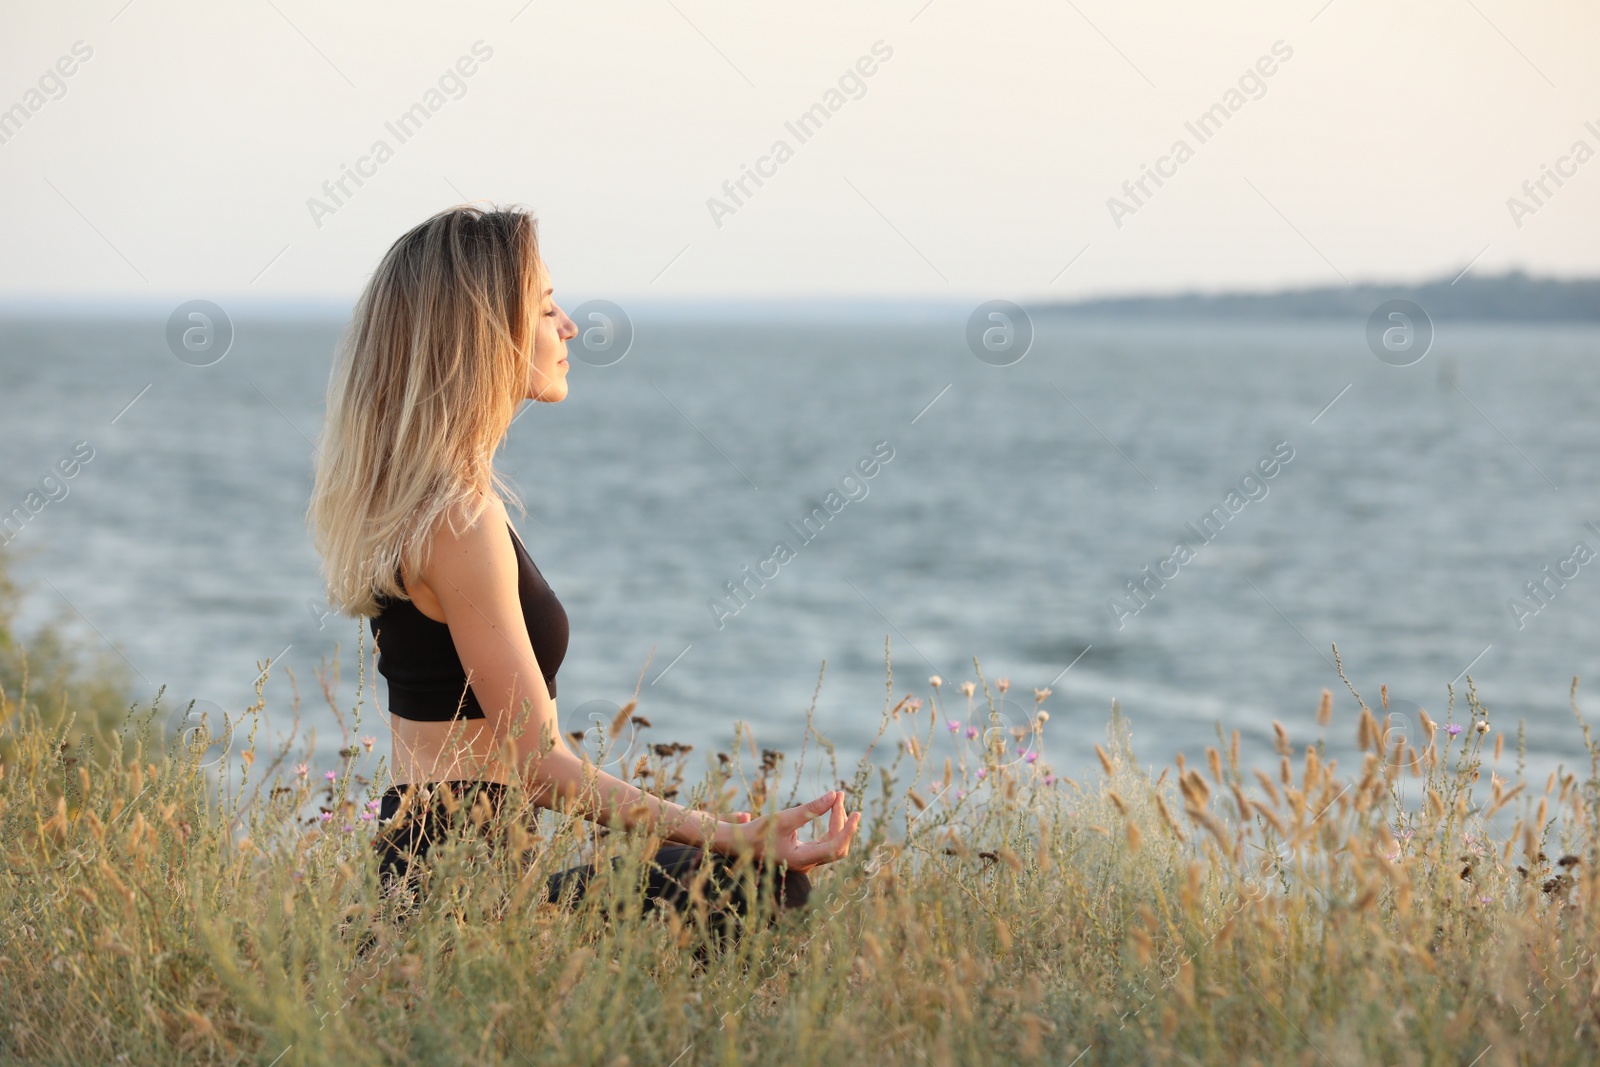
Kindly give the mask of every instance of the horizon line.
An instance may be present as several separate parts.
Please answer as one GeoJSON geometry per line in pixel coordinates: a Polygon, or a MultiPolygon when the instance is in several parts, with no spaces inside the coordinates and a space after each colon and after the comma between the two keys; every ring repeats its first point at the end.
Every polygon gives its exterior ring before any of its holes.
{"type": "MultiPolygon", "coordinates": [[[[1284,297],[1378,289],[1410,290],[1469,281],[1481,285],[1520,280],[1537,284],[1569,285],[1600,284],[1600,274],[1536,274],[1518,266],[1496,273],[1443,273],[1412,281],[1380,279],[1354,281],[1348,284],[1291,284],[1273,288],[1249,287],[1119,291],[1090,296],[1010,298],[1019,305],[1041,311],[1092,310],[1095,306],[1127,303],[1284,297]]],[[[884,313],[897,311],[966,310],[997,295],[977,291],[964,296],[944,295],[844,294],[822,292],[813,294],[710,294],[681,297],[626,295],[616,302],[656,316],[713,312],[753,313],[798,309],[823,302],[846,312],[884,313]]],[[[174,292],[166,295],[90,294],[0,294],[0,317],[14,319],[57,313],[78,313],[92,318],[166,311],[192,297],[174,292]]],[[[240,312],[280,316],[291,313],[307,317],[349,316],[359,294],[344,296],[323,294],[219,295],[240,312]]],[[[565,304],[569,311],[598,296],[580,292],[581,299],[565,304]]]]}

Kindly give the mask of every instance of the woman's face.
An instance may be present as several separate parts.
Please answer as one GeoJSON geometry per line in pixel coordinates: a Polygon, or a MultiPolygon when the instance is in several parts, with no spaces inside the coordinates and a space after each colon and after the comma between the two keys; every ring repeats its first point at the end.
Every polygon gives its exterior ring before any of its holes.
{"type": "Polygon", "coordinates": [[[569,368],[565,342],[577,334],[577,327],[554,301],[548,270],[541,265],[533,356],[533,372],[528,399],[544,402],[559,402],[567,396],[568,388],[566,378],[569,368]]]}

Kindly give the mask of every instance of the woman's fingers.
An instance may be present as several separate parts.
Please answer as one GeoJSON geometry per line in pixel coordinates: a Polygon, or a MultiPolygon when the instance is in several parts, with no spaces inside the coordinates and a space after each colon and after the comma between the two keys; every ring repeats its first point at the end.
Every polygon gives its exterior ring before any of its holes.
{"type": "Polygon", "coordinates": [[[837,859],[848,853],[850,843],[860,823],[861,812],[846,813],[844,791],[832,790],[809,802],[789,808],[756,821],[763,829],[760,836],[768,842],[761,851],[774,858],[780,858],[792,868],[801,870],[837,859]],[[825,813],[830,815],[826,835],[814,841],[800,841],[798,832],[800,828],[825,813]],[[773,838],[768,838],[765,827],[770,827],[773,838]]]}
{"type": "Polygon", "coordinates": [[[809,802],[786,809],[777,814],[777,824],[781,833],[789,833],[808,823],[828,810],[835,804],[835,796],[840,797],[842,803],[842,793],[831,791],[809,802]]]}
{"type": "Polygon", "coordinates": [[[836,834],[830,835],[830,840],[836,841],[839,849],[839,855],[842,856],[848,852],[850,844],[859,825],[861,813],[856,812],[841,821],[840,829],[836,834]]]}
{"type": "Polygon", "coordinates": [[[860,811],[852,814],[849,825],[840,854],[842,856],[848,853],[856,831],[859,827],[861,816],[860,811]]]}
{"type": "Polygon", "coordinates": [[[834,861],[848,853],[850,843],[860,821],[860,811],[850,815],[836,831],[816,841],[798,843],[789,851],[788,862],[792,867],[805,868],[834,861]]]}

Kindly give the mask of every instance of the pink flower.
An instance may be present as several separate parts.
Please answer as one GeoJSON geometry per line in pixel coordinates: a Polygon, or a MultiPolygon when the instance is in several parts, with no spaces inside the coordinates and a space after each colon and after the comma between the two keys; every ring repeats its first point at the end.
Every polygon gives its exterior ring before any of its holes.
{"type": "Polygon", "coordinates": [[[907,705],[908,709],[913,713],[918,712],[923,705],[921,698],[913,698],[907,705]]]}
{"type": "Polygon", "coordinates": [[[381,799],[373,799],[368,801],[366,806],[373,811],[378,811],[381,807],[381,799]]]}
{"type": "Polygon", "coordinates": [[[369,821],[375,818],[375,814],[371,811],[364,811],[360,813],[360,818],[364,821],[369,821]]]}
{"type": "Polygon", "coordinates": [[[326,823],[330,821],[333,817],[333,813],[329,812],[322,812],[319,817],[321,822],[326,823]]]}
{"type": "Polygon", "coordinates": [[[371,751],[376,741],[376,736],[365,736],[360,739],[362,743],[368,752],[371,751]]]}
{"type": "Polygon", "coordinates": [[[337,776],[336,771],[330,770],[324,773],[325,779],[331,782],[336,780],[337,776]]]}
{"type": "Polygon", "coordinates": [[[1445,730],[1448,735],[1453,738],[1462,732],[1463,727],[1459,724],[1452,723],[1446,726],[1445,730]]]}
{"type": "Polygon", "coordinates": [[[304,763],[300,763],[295,766],[295,771],[296,775],[303,778],[308,775],[308,766],[304,763]]]}
{"type": "Polygon", "coordinates": [[[957,790],[957,799],[964,799],[967,794],[965,790],[957,790]]]}
{"type": "Polygon", "coordinates": [[[1044,777],[1043,781],[1046,786],[1050,786],[1054,784],[1056,780],[1054,775],[1047,773],[1044,777]]]}
{"type": "Polygon", "coordinates": [[[960,728],[960,722],[953,720],[949,720],[947,723],[948,730],[952,733],[956,733],[960,728]]]}
{"type": "Polygon", "coordinates": [[[1029,751],[1023,757],[1025,762],[1031,764],[1037,761],[1039,754],[1035,751],[1029,751]]]}
{"type": "Polygon", "coordinates": [[[980,780],[986,778],[987,770],[982,768],[977,771],[976,777],[980,780]]]}
{"type": "Polygon", "coordinates": [[[978,731],[975,726],[969,726],[966,731],[966,737],[969,739],[973,739],[977,737],[978,731]]]}
{"type": "Polygon", "coordinates": [[[355,826],[347,823],[343,825],[343,830],[346,832],[351,832],[355,830],[355,826]]]}

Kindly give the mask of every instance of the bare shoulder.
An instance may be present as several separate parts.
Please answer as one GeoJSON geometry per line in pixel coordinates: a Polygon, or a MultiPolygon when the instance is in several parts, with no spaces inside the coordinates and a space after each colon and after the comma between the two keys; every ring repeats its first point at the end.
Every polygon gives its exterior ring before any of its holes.
{"type": "Polygon", "coordinates": [[[491,589],[503,585],[509,575],[514,584],[516,573],[516,557],[506,532],[508,519],[503,502],[491,495],[485,498],[476,516],[471,514],[472,509],[464,503],[440,515],[429,532],[430,550],[422,577],[442,602],[449,600],[448,589],[453,587],[466,592],[491,589]]]}

